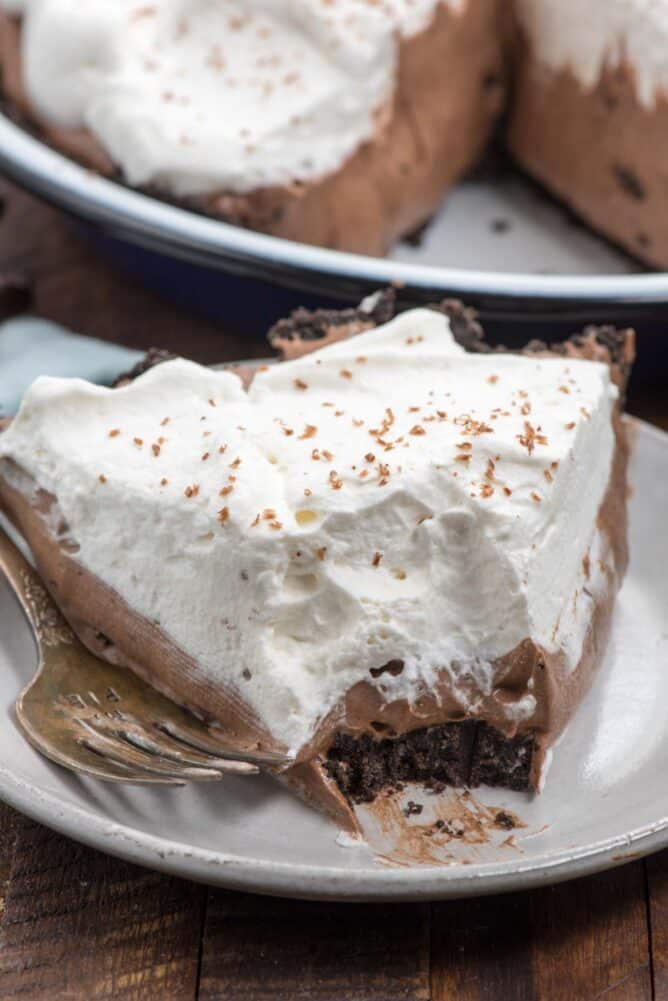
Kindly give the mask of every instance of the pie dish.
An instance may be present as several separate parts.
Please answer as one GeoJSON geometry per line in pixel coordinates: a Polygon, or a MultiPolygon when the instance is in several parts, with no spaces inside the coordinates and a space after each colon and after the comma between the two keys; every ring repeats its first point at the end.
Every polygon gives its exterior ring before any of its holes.
{"type": "Polygon", "coordinates": [[[37,380],[0,443],[0,500],[30,546],[49,587],[75,629],[98,654],[136,670],[174,698],[223,728],[225,742],[288,752],[295,762],[281,777],[350,832],[359,831],[353,804],[386,795],[406,781],[537,790],[545,780],[551,750],[588,688],[604,651],[614,600],[626,566],[626,440],[619,410],[634,351],[632,332],[593,327],[555,347],[532,342],[521,354],[488,349],[475,318],[456,302],[393,316],[392,295],[381,293],[342,313],[300,311],[274,328],[269,339],[290,360],[255,374],[214,373],[178,359],[162,361],[110,391],[75,380],[37,380]]]}
{"type": "Polygon", "coordinates": [[[64,152],[98,171],[190,208],[276,236],[332,248],[377,255],[428,220],[454,182],[476,162],[502,111],[510,111],[504,141],[519,164],[575,209],[591,225],[652,266],[666,267],[668,243],[661,208],[668,4],[623,0],[597,0],[584,14],[575,0],[420,0],[276,2],[270,9],[255,0],[220,0],[211,6],[177,2],[140,6],[134,0],[73,6],[64,0],[2,0],[1,42],[4,89],[11,109],[64,152]]]}
{"type": "Polygon", "coordinates": [[[360,0],[263,4],[252,0],[221,0],[212,6],[169,2],[142,6],[131,0],[76,9],[58,2],[40,6],[12,1],[2,4],[0,41],[5,92],[12,106],[39,128],[46,140],[93,169],[205,213],[283,238],[370,254],[383,252],[403,233],[416,228],[434,212],[444,192],[478,156],[501,105],[505,74],[503,47],[507,32],[500,4],[486,0],[408,3],[404,0],[379,8],[360,0]]]}

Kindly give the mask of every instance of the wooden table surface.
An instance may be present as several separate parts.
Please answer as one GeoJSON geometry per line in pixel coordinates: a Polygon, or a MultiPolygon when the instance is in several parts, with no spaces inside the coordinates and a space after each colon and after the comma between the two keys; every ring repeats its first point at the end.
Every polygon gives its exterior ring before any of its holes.
{"type": "MultiPolygon", "coordinates": [[[[152,1001],[242,1001],[393,1001],[399,999],[478,1001],[594,1001],[668,1001],[668,852],[569,884],[507,896],[456,902],[404,905],[342,905],[283,901],[212,889],[146,871],[85,849],[0,806],[0,999],[152,1001]]],[[[34,277],[36,312],[80,331],[135,347],[163,346],[207,362],[266,353],[262,339],[252,344],[180,311],[124,280],[94,256],[55,213],[5,184],[6,210],[0,225],[1,265],[23,268],[34,277]]],[[[635,395],[630,409],[668,428],[668,400],[635,395]]]]}

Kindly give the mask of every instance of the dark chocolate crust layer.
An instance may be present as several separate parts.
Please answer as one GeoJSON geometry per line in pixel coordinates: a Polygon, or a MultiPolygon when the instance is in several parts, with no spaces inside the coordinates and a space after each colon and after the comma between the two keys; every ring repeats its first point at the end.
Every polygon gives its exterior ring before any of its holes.
{"type": "Polygon", "coordinates": [[[301,307],[293,311],[289,317],[280,319],[269,331],[268,338],[271,345],[279,348],[283,341],[319,341],[326,337],[331,329],[351,325],[365,327],[370,324],[375,326],[388,322],[396,313],[396,294],[394,288],[388,288],[371,295],[356,307],[345,308],[340,310],[328,309],[309,310],[301,307]]]}
{"type": "Polygon", "coordinates": [[[366,733],[357,738],[338,732],[325,758],[324,768],[345,796],[355,803],[372,802],[381,791],[393,790],[408,782],[419,782],[435,786],[476,787],[481,785],[500,786],[518,791],[531,789],[531,767],[535,741],[530,734],[508,738],[488,724],[473,720],[435,725],[417,730],[393,739],[375,740],[366,733]]]}
{"type": "MultiPolygon", "coordinates": [[[[300,307],[288,317],[277,322],[268,332],[268,339],[271,347],[279,352],[283,360],[321,348],[324,344],[347,338],[388,322],[398,314],[395,289],[390,287],[376,292],[364,299],[358,307],[339,310],[310,310],[300,307]]],[[[453,334],[460,345],[470,351],[487,351],[492,350],[485,344],[483,328],[478,321],[476,312],[456,299],[446,299],[437,304],[431,304],[426,307],[443,313],[449,318],[453,334]]]]}
{"type": "MultiPolygon", "coordinates": [[[[287,318],[279,321],[268,331],[269,344],[284,358],[300,356],[323,347],[326,343],[347,338],[390,321],[402,310],[397,308],[396,293],[393,288],[387,288],[367,297],[358,307],[339,310],[319,310],[297,309],[287,318]]],[[[629,331],[609,325],[589,325],[562,342],[550,343],[534,339],[516,352],[502,345],[492,346],[488,344],[476,310],[466,306],[458,299],[445,299],[438,303],[429,304],[424,307],[447,315],[455,341],[467,351],[476,353],[546,353],[566,355],[586,352],[587,347],[593,344],[600,349],[601,359],[618,368],[625,382],[629,375],[633,359],[629,349],[629,331]]]]}
{"type": "Polygon", "coordinates": [[[164,349],[152,347],[147,352],[144,357],[137,362],[129,371],[119,374],[113,384],[113,388],[119,388],[131,382],[149,370],[166,361],[174,359],[175,355],[164,349]]]}

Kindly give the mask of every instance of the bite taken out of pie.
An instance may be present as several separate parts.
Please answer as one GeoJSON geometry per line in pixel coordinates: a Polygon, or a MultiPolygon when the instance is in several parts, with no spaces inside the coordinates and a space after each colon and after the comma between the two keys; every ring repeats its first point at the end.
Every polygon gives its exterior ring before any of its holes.
{"type": "Polygon", "coordinates": [[[615,598],[626,568],[626,441],[620,406],[633,357],[633,332],[593,327],[551,348],[533,341],[521,353],[488,348],[473,316],[456,302],[393,315],[392,297],[381,293],[342,313],[300,311],[273,329],[271,342],[292,359],[258,369],[250,381],[231,371],[214,371],[181,359],[166,360],[111,390],[74,379],[38,378],[0,441],[0,502],[27,542],[53,595],[78,634],[98,655],[130,668],[219,728],[227,745],[287,752],[292,762],[281,778],[351,832],[357,829],[354,806],[411,781],[461,786],[496,785],[518,790],[540,789],[550,752],[588,688],[604,652],[615,598]]]}

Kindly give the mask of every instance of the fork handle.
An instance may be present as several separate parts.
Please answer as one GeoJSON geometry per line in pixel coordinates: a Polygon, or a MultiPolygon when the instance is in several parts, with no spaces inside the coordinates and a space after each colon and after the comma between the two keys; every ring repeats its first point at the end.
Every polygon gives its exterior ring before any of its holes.
{"type": "Polygon", "coordinates": [[[46,630],[55,628],[69,633],[69,627],[49,594],[45,588],[39,575],[28,562],[3,528],[0,525],[0,569],[4,574],[35,631],[38,641],[42,640],[46,630]]]}

